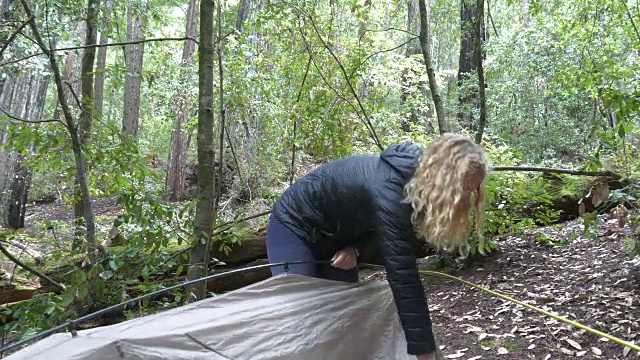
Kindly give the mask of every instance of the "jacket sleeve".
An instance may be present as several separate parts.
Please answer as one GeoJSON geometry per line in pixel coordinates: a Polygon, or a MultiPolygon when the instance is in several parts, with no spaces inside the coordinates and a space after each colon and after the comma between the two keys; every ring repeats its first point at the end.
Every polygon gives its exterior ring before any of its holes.
{"type": "Polygon", "coordinates": [[[417,270],[416,259],[413,244],[414,234],[410,220],[411,210],[410,204],[402,203],[402,192],[397,190],[398,184],[388,184],[378,191],[377,198],[378,230],[380,245],[380,249],[387,275],[387,280],[390,285],[407,342],[407,350],[410,355],[421,355],[435,352],[435,343],[429,311],[423,287],[417,270]]]}

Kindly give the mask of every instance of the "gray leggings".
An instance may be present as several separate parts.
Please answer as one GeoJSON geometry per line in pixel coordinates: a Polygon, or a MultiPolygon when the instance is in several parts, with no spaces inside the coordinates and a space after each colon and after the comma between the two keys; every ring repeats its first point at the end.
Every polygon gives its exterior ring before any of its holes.
{"type": "MultiPolygon", "coordinates": [[[[291,261],[327,261],[331,259],[318,259],[304,242],[275,217],[271,216],[267,227],[266,238],[267,252],[269,263],[275,263],[291,261]]],[[[358,282],[358,269],[344,270],[335,268],[328,264],[305,263],[289,265],[289,272],[306,276],[323,278],[331,280],[350,282],[358,282]]],[[[286,268],[282,265],[271,267],[271,272],[273,276],[284,273],[286,268]]]]}

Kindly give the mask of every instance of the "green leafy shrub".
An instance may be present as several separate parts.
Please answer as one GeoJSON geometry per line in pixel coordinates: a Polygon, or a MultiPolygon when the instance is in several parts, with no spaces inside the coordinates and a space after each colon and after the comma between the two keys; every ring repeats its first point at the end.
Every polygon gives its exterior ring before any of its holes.
{"type": "MultiPolygon", "coordinates": [[[[559,211],[553,209],[553,197],[551,184],[542,175],[515,171],[507,172],[494,172],[490,174],[486,182],[486,217],[484,226],[486,234],[500,234],[508,232],[521,232],[527,228],[552,224],[559,219],[559,211]]],[[[523,164],[523,154],[497,141],[486,140],[483,144],[491,166],[523,164]]]]}

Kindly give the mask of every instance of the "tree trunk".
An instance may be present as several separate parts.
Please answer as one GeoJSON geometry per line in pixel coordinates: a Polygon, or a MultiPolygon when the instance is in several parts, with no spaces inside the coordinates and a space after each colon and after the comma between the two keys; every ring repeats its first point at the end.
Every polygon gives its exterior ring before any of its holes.
{"type": "Polygon", "coordinates": [[[10,13],[9,11],[9,7],[10,3],[12,0],[0,0],[0,18],[4,18],[3,19],[8,17],[10,13]]]}
{"type": "MultiPolygon", "coordinates": [[[[87,143],[91,130],[92,124],[92,120],[94,113],[94,67],[96,51],[96,47],[88,47],[83,49],[83,53],[81,65],[81,99],[82,107],[78,123],[80,140],[83,145],[87,143]]],[[[85,46],[97,44],[97,23],[101,0],[88,0],[85,40],[85,46]]]]}
{"type": "MultiPolygon", "coordinates": [[[[87,8],[86,28],[84,45],[89,47],[84,48],[81,64],[81,109],[77,129],[72,129],[78,133],[78,139],[81,148],[86,145],[90,136],[92,119],[94,115],[93,100],[94,102],[94,67],[96,48],[89,46],[97,44],[97,20],[99,13],[100,0],[89,0],[87,8]]],[[[86,211],[92,212],[90,199],[83,199],[80,188],[79,177],[76,177],[74,185],[74,209],[76,228],[76,239],[74,242],[73,247],[77,249],[80,245],[84,227],[86,227],[87,234],[93,234],[93,242],[88,246],[92,248],[96,246],[95,235],[95,223],[85,223],[84,219],[86,211]]],[[[83,166],[85,178],[89,170],[86,164],[83,166]]],[[[79,161],[84,161],[80,154],[79,161]]]]}
{"type": "Polygon", "coordinates": [[[238,33],[242,32],[242,28],[244,24],[244,23],[249,16],[251,7],[251,0],[240,0],[240,4],[238,6],[238,13],[236,19],[236,23],[235,28],[238,33]]]}
{"type": "MultiPolygon", "coordinates": [[[[247,119],[253,117],[250,115],[243,115],[241,109],[235,107],[227,110],[227,115],[230,119],[229,124],[236,123],[242,125],[242,136],[246,137],[243,142],[245,157],[247,164],[246,169],[254,169],[256,160],[258,153],[256,149],[256,135],[252,134],[252,130],[247,119]]],[[[252,7],[254,3],[250,0],[241,0],[236,19],[236,30],[239,34],[243,32],[244,23],[249,19],[253,10],[252,7]]],[[[251,170],[247,170],[247,177],[240,180],[244,182],[239,198],[243,200],[250,201],[252,196],[251,186],[252,182],[251,179],[256,179],[252,174],[251,170]]],[[[228,140],[231,147],[232,145],[231,140],[233,132],[230,132],[231,125],[227,129],[228,140]]],[[[261,0],[256,5],[257,10],[261,9],[264,5],[261,0]]],[[[249,110],[246,114],[253,114],[249,110]]],[[[237,171],[240,172],[239,164],[237,171]]]]}
{"type": "Polygon", "coordinates": [[[480,116],[478,124],[478,127],[475,139],[476,143],[480,144],[482,140],[483,134],[486,124],[487,111],[486,108],[486,102],[485,81],[483,63],[483,56],[482,35],[483,31],[482,24],[484,24],[484,0],[477,0],[476,10],[476,16],[475,27],[476,31],[475,44],[475,60],[478,66],[477,71],[479,92],[480,110],[480,116]]]}
{"type": "MultiPolygon", "coordinates": [[[[95,228],[95,222],[86,175],[85,165],[82,152],[82,147],[76,125],[67,101],[64,91],[62,76],[55,57],[55,54],[48,49],[47,45],[41,36],[35,20],[31,19],[30,24],[35,40],[48,58],[55,81],[57,92],[64,116],[67,120],[69,134],[71,139],[73,153],[76,170],[76,182],[80,190],[79,195],[83,210],[84,221],[86,225],[87,251],[91,263],[95,265],[96,255],[95,251],[97,246],[95,228]]],[[[21,0],[24,9],[27,17],[31,17],[33,14],[26,0],[21,0]]]]}
{"type": "MultiPolygon", "coordinates": [[[[175,118],[171,136],[171,145],[168,164],[166,183],[168,190],[168,196],[170,201],[175,201],[181,198],[184,192],[185,184],[185,172],[187,152],[189,145],[190,133],[187,132],[186,126],[189,120],[191,113],[192,103],[191,99],[182,94],[176,94],[175,98],[177,102],[177,113],[175,118]]],[[[186,36],[195,38],[197,34],[199,14],[199,0],[190,0],[187,11],[186,36]]],[[[190,71],[193,67],[193,57],[195,50],[195,42],[187,40],[184,43],[182,59],[182,66],[185,70],[185,79],[189,79],[189,75],[190,71]]]]}
{"type": "Polygon", "coordinates": [[[437,87],[434,70],[431,58],[431,49],[430,29],[428,9],[427,8],[424,0],[419,0],[421,26],[420,37],[420,43],[429,81],[429,86],[437,116],[440,135],[448,131],[444,111],[444,106],[437,87]]]}
{"type": "MultiPolygon", "coordinates": [[[[265,280],[271,276],[270,268],[265,266],[260,268],[246,271],[207,281],[207,291],[215,293],[221,293],[235,290],[265,280]]],[[[268,264],[268,260],[264,258],[236,267],[230,266],[226,266],[219,269],[220,272],[227,271],[268,264]]]]}
{"type": "MultiPolygon", "coordinates": [[[[26,70],[14,80],[12,76],[7,75],[0,96],[0,106],[13,116],[34,121],[41,120],[44,106],[49,79],[38,70],[26,70]]],[[[0,156],[3,162],[1,187],[2,209],[2,222],[4,226],[15,229],[23,228],[32,170],[33,169],[23,166],[23,158],[21,154],[15,152],[7,153],[3,152],[0,156]]],[[[3,133],[3,142],[6,141],[7,134],[3,133]]],[[[23,126],[33,126],[26,122],[23,126]]],[[[30,144],[31,151],[34,147],[30,144]]]]}
{"type": "MultiPolygon", "coordinates": [[[[71,50],[66,53],[65,63],[62,77],[63,81],[69,84],[64,86],[65,96],[72,111],[78,110],[78,103],[74,101],[69,102],[68,99],[75,99],[72,94],[72,90],[78,97],[80,92],[81,64],[75,60],[79,59],[75,50],[71,50]]],[[[80,40],[86,37],[86,22],[79,22],[75,30],[76,35],[80,40]]],[[[63,116],[60,99],[58,98],[53,118],[56,119],[61,119],[63,116]]]]}
{"type": "Polygon", "coordinates": [[[473,111],[477,106],[477,94],[469,88],[476,88],[468,80],[476,70],[478,66],[476,59],[474,47],[475,42],[476,32],[474,25],[474,19],[476,15],[476,5],[474,0],[461,0],[460,10],[461,28],[461,41],[459,57],[458,82],[459,91],[458,106],[458,121],[461,127],[474,131],[473,111]]]}
{"type": "MultiPolygon", "coordinates": [[[[136,138],[138,133],[139,121],[141,74],[143,63],[144,47],[144,43],[137,44],[125,45],[125,64],[127,71],[125,78],[124,105],[123,114],[122,130],[127,137],[136,138]]],[[[145,11],[143,8],[137,8],[133,6],[132,0],[127,0],[127,42],[142,40],[144,39],[144,28],[143,15],[145,11]]]]}
{"type": "MultiPolygon", "coordinates": [[[[213,68],[214,60],[214,0],[203,0],[200,5],[200,34],[198,52],[199,50],[199,96],[198,129],[197,141],[198,145],[198,158],[197,177],[198,197],[196,207],[194,239],[194,246],[189,253],[189,266],[187,276],[189,280],[194,280],[202,277],[208,273],[204,265],[208,257],[208,251],[210,246],[216,213],[214,204],[215,200],[214,149],[213,129],[214,125],[213,82],[214,72],[213,68]]],[[[203,299],[206,295],[206,281],[189,286],[187,290],[193,293],[196,299],[203,299]]]]}
{"type": "Polygon", "coordinates": [[[14,229],[19,229],[24,228],[26,208],[26,205],[28,201],[28,191],[30,186],[31,180],[32,169],[24,166],[22,163],[24,159],[21,155],[15,154],[16,160],[14,176],[9,197],[9,204],[7,218],[7,226],[14,229]]]}
{"type": "MultiPolygon", "coordinates": [[[[98,51],[96,68],[94,92],[95,100],[95,104],[94,108],[97,119],[102,119],[104,98],[104,89],[106,62],[108,46],[99,47],[98,51]]],[[[103,10],[103,21],[102,28],[105,30],[101,32],[99,44],[104,45],[108,44],[109,35],[107,30],[111,22],[111,14],[113,6],[113,0],[105,0],[105,6],[103,10]]]]}
{"type": "MultiPolygon", "coordinates": [[[[410,81],[411,77],[410,75],[416,75],[412,68],[407,68],[402,70],[401,89],[401,103],[406,106],[407,102],[411,96],[410,88],[416,88],[418,87],[417,83],[410,81]]],[[[416,0],[409,0],[407,3],[407,19],[406,30],[409,32],[413,32],[417,11],[417,5],[416,0]]],[[[418,114],[413,104],[409,102],[410,112],[408,118],[402,120],[401,127],[404,132],[409,132],[411,129],[411,125],[418,125],[418,114]]],[[[413,40],[407,44],[405,55],[407,58],[420,52],[419,48],[413,45],[413,40]]]]}

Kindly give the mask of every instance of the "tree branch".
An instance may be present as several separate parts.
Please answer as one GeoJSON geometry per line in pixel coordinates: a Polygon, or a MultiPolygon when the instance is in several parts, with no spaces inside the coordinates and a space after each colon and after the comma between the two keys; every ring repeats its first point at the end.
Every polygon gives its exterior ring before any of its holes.
{"type": "Polygon", "coordinates": [[[359,40],[360,41],[363,36],[368,32],[383,32],[390,31],[390,30],[402,32],[412,36],[412,38],[416,38],[419,36],[418,35],[410,31],[393,27],[388,27],[390,28],[376,30],[366,29],[363,33],[359,40]]]}
{"type": "Polygon", "coordinates": [[[365,119],[365,124],[369,129],[372,137],[374,141],[380,150],[385,150],[377,135],[369,117],[368,116],[357,94],[351,83],[350,78],[346,70],[331,48],[326,42],[322,36],[317,26],[313,17],[302,9],[297,10],[304,15],[309,19],[316,34],[323,45],[333,58],[343,74],[346,83],[348,87],[355,99],[365,119]]]}
{"type": "Polygon", "coordinates": [[[78,96],[75,92],[72,85],[69,81],[65,80],[63,82],[68,88],[71,94],[76,102],[76,104],[82,111],[83,109],[83,107],[80,100],[78,96]]]}
{"type": "MultiPolygon", "coordinates": [[[[358,110],[354,104],[342,94],[335,89],[324,76],[321,69],[316,62],[312,52],[311,47],[306,38],[302,30],[303,29],[299,29],[306,49],[310,57],[310,58],[318,72],[318,74],[329,89],[335,93],[339,100],[341,100],[352,108],[356,115],[360,120],[364,121],[358,110]]],[[[368,126],[365,126],[369,134],[369,135],[373,137],[371,130],[368,126]]]]}
{"type": "Polygon", "coordinates": [[[17,265],[31,273],[39,278],[43,279],[47,281],[57,288],[62,291],[66,290],[65,286],[57,282],[46,275],[24,263],[20,260],[11,254],[4,246],[0,240],[0,251],[10,260],[17,265]]]}
{"type": "Polygon", "coordinates": [[[511,166],[498,166],[496,167],[492,167],[490,171],[518,171],[537,172],[552,173],[565,174],[587,176],[600,176],[611,177],[615,179],[620,179],[623,177],[621,175],[615,172],[609,171],[586,171],[578,170],[562,169],[541,167],[511,166]]]}
{"type": "Polygon", "coordinates": [[[1,59],[4,52],[9,45],[16,37],[25,26],[28,25],[30,21],[34,18],[33,14],[31,17],[22,23],[21,23],[19,27],[15,29],[15,30],[11,35],[6,41],[6,42],[0,50],[0,57],[1,59]]]}
{"type": "MultiPolygon", "coordinates": [[[[194,41],[197,45],[198,41],[191,37],[181,37],[177,38],[165,37],[161,38],[143,39],[134,41],[124,42],[118,42],[102,44],[95,44],[62,48],[50,49],[49,52],[56,52],[74,50],[78,50],[90,48],[117,46],[132,45],[142,43],[152,42],[175,41],[188,41],[186,40],[194,41]]],[[[47,54],[43,51],[22,57],[22,58],[11,60],[6,62],[0,63],[0,67],[3,66],[23,61],[33,57],[47,54]]]]}
{"type": "Polygon", "coordinates": [[[625,0],[620,0],[624,7],[625,7],[626,13],[629,19],[634,30],[639,41],[640,41],[640,33],[638,30],[629,10],[629,9],[625,0]]]}
{"type": "MultiPolygon", "coordinates": [[[[271,210],[252,215],[235,221],[231,221],[217,225],[213,230],[218,230],[213,232],[211,236],[212,238],[225,232],[232,228],[233,226],[246,221],[266,215],[269,215],[271,212],[271,210]]],[[[194,246],[190,246],[170,256],[170,257],[163,261],[162,266],[168,262],[189,251],[194,246]]],[[[184,232],[190,235],[192,235],[184,230],[180,229],[184,232]]]]}
{"type": "Polygon", "coordinates": [[[248,182],[245,182],[244,178],[242,175],[240,165],[230,136],[227,124],[224,125],[224,130],[226,134],[227,139],[232,154],[239,178],[240,178],[241,183],[246,184],[247,184],[248,187],[248,182]]]}
{"type": "Polygon", "coordinates": [[[494,32],[496,36],[499,36],[497,29],[492,16],[491,14],[490,7],[490,3],[491,2],[487,1],[487,12],[488,16],[493,28],[494,32]]]}
{"type": "Polygon", "coordinates": [[[6,116],[13,120],[21,122],[35,124],[40,123],[59,122],[65,125],[63,122],[58,119],[37,120],[32,120],[24,119],[14,116],[5,110],[1,108],[0,107],[0,112],[4,113],[6,116]]]}
{"type": "Polygon", "coordinates": [[[400,44],[392,48],[376,51],[372,53],[367,56],[357,65],[352,73],[353,74],[354,73],[365,63],[372,57],[382,53],[389,52],[399,49],[418,37],[416,36],[417,37],[412,37],[400,44]]]}
{"type": "Polygon", "coordinates": [[[428,84],[435,109],[437,117],[438,127],[440,134],[444,134],[449,130],[446,122],[444,107],[437,85],[435,70],[432,63],[431,52],[431,33],[430,26],[429,9],[426,4],[425,0],[418,1],[420,17],[420,46],[428,78],[428,84]]]}

